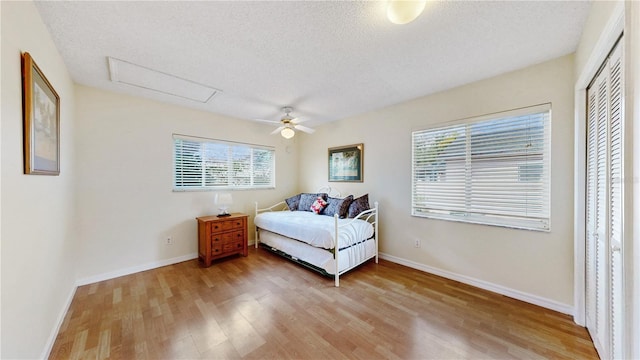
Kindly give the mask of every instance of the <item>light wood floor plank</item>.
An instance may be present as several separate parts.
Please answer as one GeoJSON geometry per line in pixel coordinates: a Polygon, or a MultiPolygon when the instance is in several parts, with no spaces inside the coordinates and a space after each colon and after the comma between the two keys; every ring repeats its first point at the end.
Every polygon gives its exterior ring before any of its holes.
{"type": "Polygon", "coordinates": [[[506,358],[511,359],[598,359],[593,345],[585,329],[574,324],[569,316],[463,284],[385,261],[376,264],[371,261],[341,277],[341,288],[334,288],[332,279],[326,278],[261,249],[251,249],[248,257],[237,257],[216,261],[210,268],[201,268],[195,260],[88,285],[78,288],[51,352],[50,359],[450,359],[506,358]]]}

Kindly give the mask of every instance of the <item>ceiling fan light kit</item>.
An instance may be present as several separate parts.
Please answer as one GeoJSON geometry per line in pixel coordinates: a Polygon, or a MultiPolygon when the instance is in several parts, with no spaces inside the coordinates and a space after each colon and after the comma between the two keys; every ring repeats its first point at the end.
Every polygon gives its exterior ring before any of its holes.
{"type": "Polygon", "coordinates": [[[295,133],[296,132],[292,129],[288,127],[286,127],[280,131],[281,136],[285,138],[286,139],[290,139],[294,137],[295,133]]]}
{"type": "Polygon", "coordinates": [[[257,121],[270,123],[275,124],[281,125],[270,134],[275,134],[280,133],[280,135],[286,139],[292,139],[295,135],[295,130],[299,130],[311,134],[316,131],[311,128],[304,126],[298,124],[304,122],[299,118],[293,117],[289,114],[293,111],[293,108],[289,106],[286,106],[281,109],[286,114],[278,121],[257,119],[253,119],[257,121]]]}
{"type": "Polygon", "coordinates": [[[408,1],[410,0],[389,0],[387,8],[387,16],[390,21],[395,24],[406,24],[414,20],[422,13],[424,9],[426,4],[426,0],[408,1]]]}

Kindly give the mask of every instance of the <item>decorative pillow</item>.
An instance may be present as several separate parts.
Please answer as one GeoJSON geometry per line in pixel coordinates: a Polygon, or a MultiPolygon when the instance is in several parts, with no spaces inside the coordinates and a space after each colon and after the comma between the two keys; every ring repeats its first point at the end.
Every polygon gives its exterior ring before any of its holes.
{"type": "Polygon", "coordinates": [[[285,199],[285,201],[290,211],[297,211],[300,200],[301,194],[298,194],[289,198],[285,199]]]}
{"type": "Polygon", "coordinates": [[[299,201],[297,210],[300,211],[312,211],[311,206],[315,201],[318,197],[322,197],[323,200],[327,198],[327,194],[325,193],[303,193],[299,195],[301,196],[299,201]]]}
{"type": "Polygon", "coordinates": [[[328,197],[327,201],[327,205],[324,210],[323,214],[329,216],[333,216],[336,214],[338,214],[340,218],[346,218],[348,212],[349,206],[353,200],[353,196],[350,195],[344,198],[338,198],[328,197]]]}
{"type": "Polygon", "coordinates": [[[317,198],[311,206],[310,208],[314,213],[318,214],[327,206],[327,202],[320,196],[317,197],[317,198]]]}
{"type": "Polygon", "coordinates": [[[368,198],[368,194],[366,194],[362,196],[353,200],[349,206],[348,212],[348,216],[349,218],[353,218],[355,217],[362,212],[370,209],[368,198]]]}

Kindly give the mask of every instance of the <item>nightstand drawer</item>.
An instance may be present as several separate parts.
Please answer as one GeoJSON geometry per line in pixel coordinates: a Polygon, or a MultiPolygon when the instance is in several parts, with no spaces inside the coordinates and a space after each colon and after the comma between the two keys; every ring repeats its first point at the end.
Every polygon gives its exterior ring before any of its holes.
{"type": "Polygon", "coordinates": [[[217,244],[212,244],[211,249],[211,255],[214,256],[222,254],[223,247],[222,243],[215,243],[217,244]]]}
{"type": "Polygon", "coordinates": [[[234,229],[242,229],[244,226],[244,220],[242,219],[233,219],[235,220],[230,220],[222,221],[215,223],[211,224],[211,229],[212,233],[214,232],[231,230],[234,229]]]}
{"type": "Polygon", "coordinates": [[[211,237],[212,244],[215,243],[220,242],[224,243],[238,241],[242,241],[244,238],[244,230],[238,230],[236,231],[232,231],[219,234],[212,234],[211,237]]]}
{"type": "Polygon", "coordinates": [[[214,256],[230,252],[234,253],[238,251],[243,249],[243,243],[240,239],[240,241],[234,241],[224,242],[212,243],[211,251],[211,255],[214,256]]]}
{"type": "Polygon", "coordinates": [[[227,243],[223,244],[222,248],[222,252],[224,253],[229,252],[237,252],[237,251],[242,249],[243,245],[242,243],[238,242],[233,242],[231,243],[227,243]]]}

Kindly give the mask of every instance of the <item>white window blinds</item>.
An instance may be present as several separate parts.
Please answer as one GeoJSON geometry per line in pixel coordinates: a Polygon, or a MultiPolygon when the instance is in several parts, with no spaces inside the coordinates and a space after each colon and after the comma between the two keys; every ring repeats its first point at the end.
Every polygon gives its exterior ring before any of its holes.
{"type": "Polygon", "coordinates": [[[256,145],[228,142],[217,140],[179,135],[173,135],[174,149],[174,191],[217,189],[242,189],[271,188],[275,186],[275,152],[274,148],[256,145]]]}
{"type": "Polygon", "coordinates": [[[550,105],[546,104],[468,120],[463,123],[432,129],[412,132],[412,215],[433,218],[537,230],[549,230],[550,196],[550,105]]]}

